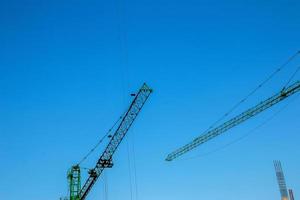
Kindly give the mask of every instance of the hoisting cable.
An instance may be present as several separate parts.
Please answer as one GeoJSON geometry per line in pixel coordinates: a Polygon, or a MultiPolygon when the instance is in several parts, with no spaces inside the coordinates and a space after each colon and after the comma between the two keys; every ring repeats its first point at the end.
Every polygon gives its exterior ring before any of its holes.
{"type": "Polygon", "coordinates": [[[129,144],[129,140],[127,140],[127,151],[128,167],[129,178],[130,194],[131,200],[133,200],[133,185],[132,180],[131,167],[130,152],[129,144]]]}
{"type": "Polygon", "coordinates": [[[121,73],[121,81],[123,93],[123,103],[125,106],[125,102],[126,92],[130,87],[128,76],[130,76],[129,70],[129,66],[128,45],[128,39],[127,26],[127,22],[126,20],[127,18],[125,6],[126,6],[124,1],[122,0],[115,0],[115,9],[117,16],[117,28],[119,44],[120,55],[121,73]]]}
{"type": "MultiPolygon", "coordinates": [[[[121,72],[123,95],[123,103],[125,103],[125,86],[127,86],[127,89],[130,88],[129,82],[127,77],[130,75],[129,70],[129,66],[128,45],[128,37],[126,27],[127,23],[125,4],[123,0],[115,0],[116,6],[116,10],[118,25],[118,29],[119,35],[118,33],[120,44],[121,68],[121,72]]],[[[127,139],[127,152],[128,166],[129,172],[130,200],[133,200],[133,187],[131,170],[130,151],[129,146],[129,142],[127,139]]]]}
{"type": "Polygon", "coordinates": [[[134,133],[133,135],[133,143],[132,147],[133,155],[133,165],[134,175],[135,191],[136,200],[138,200],[138,191],[137,176],[136,163],[135,148],[134,133]]]}
{"type": "Polygon", "coordinates": [[[80,170],[81,169],[89,171],[91,169],[89,168],[80,166],[80,170]]]}
{"type": "MultiPolygon", "coordinates": [[[[300,51],[299,51],[294,54],[285,62],[281,65],[271,74],[261,83],[248,94],[241,100],[225,113],[222,117],[217,120],[210,126],[209,127],[206,131],[208,131],[216,126],[216,125],[230,114],[238,107],[248,99],[256,92],[268,82],[277,74],[287,66],[293,60],[300,54],[300,51]]],[[[299,69],[298,69],[295,74],[296,74],[299,69]]],[[[294,76],[290,77],[293,78],[294,76]]],[[[289,83],[288,81],[287,85],[289,83]]]]}
{"type": "Polygon", "coordinates": [[[123,115],[121,115],[118,119],[113,125],[107,132],[96,144],[86,155],[82,158],[78,164],[79,165],[83,163],[94,151],[103,141],[105,138],[109,136],[111,132],[114,128],[120,121],[123,117],[123,115]]]}
{"type": "Polygon", "coordinates": [[[284,110],[293,102],[300,96],[300,94],[297,94],[295,98],[280,109],[277,111],[272,115],[264,121],[249,131],[245,134],[238,138],[224,145],[209,152],[198,155],[184,159],[181,160],[187,160],[194,159],[207,156],[217,152],[223,150],[232,145],[241,141],[246,138],[265,125],[273,119],[284,110]]]}
{"type": "Polygon", "coordinates": [[[296,69],[295,71],[288,80],[286,84],[284,86],[282,90],[282,91],[285,90],[285,89],[290,83],[296,75],[300,70],[300,64],[296,69]]]}
{"type": "Polygon", "coordinates": [[[108,187],[107,174],[105,171],[103,175],[104,175],[104,200],[108,200],[108,187]]]}
{"type": "MultiPolygon", "coordinates": [[[[223,116],[212,125],[208,130],[210,129],[222,120],[231,112],[252,95],[260,88],[265,84],[271,79],[280,71],[285,67],[300,54],[300,51],[299,51],[292,56],[283,64],[278,68],[266,79],[252,91],[243,99],[239,102],[223,116]]],[[[211,151],[207,153],[192,157],[186,159],[191,159],[195,158],[209,155],[224,149],[242,140],[247,137],[258,129],[265,125],[286,108],[292,101],[286,105],[282,108],[273,114],[273,115],[263,122],[249,131],[244,135],[231,142],[228,143],[221,147],[211,151]]],[[[298,66],[295,71],[288,80],[284,86],[281,91],[284,91],[285,89],[290,83],[296,75],[300,70],[300,66],[298,66]]],[[[295,99],[300,95],[298,94],[295,99]]]]}

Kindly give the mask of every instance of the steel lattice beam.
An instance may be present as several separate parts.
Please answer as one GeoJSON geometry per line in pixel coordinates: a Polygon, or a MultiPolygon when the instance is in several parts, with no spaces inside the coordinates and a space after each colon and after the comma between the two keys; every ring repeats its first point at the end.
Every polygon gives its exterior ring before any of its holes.
{"type": "Polygon", "coordinates": [[[282,169],[281,162],[279,161],[274,161],[274,165],[277,179],[280,191],[281,196],[281,200],[288,200],[288,193],[286,184],[284,174],[282,169]]]}
{"type": "Polygon", "coordinates": [[[120,124],[113,135],[109,143],[100,157],[94,169],[90,170],[89,174],[90,174],[87,180],[82,188],[80,192],[80,200],[84,200],[91,189],[105,168],[112,167],[112,156],[121,142],[124,137],[134,121],[138,115],[144,104],[150,95],[152,91],[145,83],[140,89],[135,97],[128,110],[122,119],[120,124]]]}
{"type": "Polygon", "coordinates": [[[232,128],[238,125],[252,117],[258,114],[283,100],[297,92],[300,91],[300,83],[298,80],[297,82],[284,89],[279,93],[265,100],[253,107],[240,114],[226,122],[211,130],[209,130],[203,134],[196,138],[191,142],[178,149],[171,153],[167,156],[166,161],[171,161],[176,158],[184,154],[198,146],[210,140],[232,128]]]}

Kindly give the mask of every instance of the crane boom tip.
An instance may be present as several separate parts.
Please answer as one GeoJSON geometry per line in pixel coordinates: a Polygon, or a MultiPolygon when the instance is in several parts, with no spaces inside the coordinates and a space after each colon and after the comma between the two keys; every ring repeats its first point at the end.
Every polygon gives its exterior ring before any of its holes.
{"type": "Polygon", "coordinates": [[[173,158],[169,155],[168,155],[165,160],[166,161],[168,161],[169,162],[173,160],[173,158]]]}

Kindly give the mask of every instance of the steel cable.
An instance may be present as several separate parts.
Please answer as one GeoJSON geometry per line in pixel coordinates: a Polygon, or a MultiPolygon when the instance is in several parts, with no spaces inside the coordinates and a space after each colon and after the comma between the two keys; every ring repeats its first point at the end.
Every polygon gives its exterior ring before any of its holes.
{"type": "MultiPolygon", "coordinates": [[[[300,54],[300,51],[299,51],[294,54],[286,61],[281,65],[269,76],[261,83],[248,94],[241,100],[225,113],[222,117],[217,120],[210,126],[209,127],[206,131],[207,131],[215,127],[216,125],[230,114],[238,107],[243,103],[250,97],[255,93],[268,82],[277,74],[289,64],[293,60],[300,54]]],[[[299,71],[300,69],[300,65],[298,69],[299,71]]],[[[290,82],[291,81],[289,81],[285,86],[290,82]]]]}
{"type": "Polygon", "coordinates": [[[188,160],[197,158],[207,156],[222,150],[232,145],[241,141],[246,138],[252,134],[257,130],[265,125],[273,119],[284,110],[293,102],[300,96],[300,94],[297,94],[295,98],[280,109],[277,111],[272,115],[264,121],[249,131],[245,134],[238,138],[224,145],[209,152],[202,154],[187,158],[181,160],[188,160]]]}
{"type": "Polygon", "coordinates": [[[94,151],[103,141],[105,138],[109,136],[109,135],[117,124],[118,124],[123,117],[124,116],[120,116],[118,119],[108,131],[96,144],[86,155],[82,158],[78,164],[79,165],[83,163],[94,151]]]}

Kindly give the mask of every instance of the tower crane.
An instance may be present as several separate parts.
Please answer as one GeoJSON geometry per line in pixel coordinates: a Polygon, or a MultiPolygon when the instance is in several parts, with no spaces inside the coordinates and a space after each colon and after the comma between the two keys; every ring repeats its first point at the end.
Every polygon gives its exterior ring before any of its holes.
{"type": "Polygon", "coordinates": [[[153,90],[144,83],[142,87],[139,90],[137,94],[131,96],[135,96],[129,108],[122,119],[118,127],[114,133],[109,137],[111,138],[103,153],[99,158],[94,168],[89,171],[89,176],[81,189],[81,183],[80,168],[78,164],[71,167],[68,174],[69,186],[70,193],[69,196],[69,200],[84,200],[87,196],[102,173],[106,168],[110,168],[113,166],[112,157],[115,152],[126,134],[134,121],[153,90]]]}
{"type": "Polygon", "coordinates": [[[285,179],[281,164],[281,162],[277,160],[273,162],[275,163],[274,164],[277,180],[278,183],[281,196],[281,200],[289,200],[288,193],[288,192],[285,179]]]}
{"type": "Polygon", "coordinates": [[[213,129],[211,129],[205,132],[201,135],[197,137],[191,142],[179,148],[171,153],[166,157],[166,161],[171,161],[176,158],[186,153],[200,145],[222,134],[228,130],[257,115],[267,109],[289,97],[294,94],[300,91],[300,82],[298,81],[293,84],[287,87],[283,88],[280,92],[261,102],[255,106],[245,111],[229,120],[213,129]]]}

